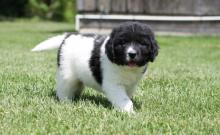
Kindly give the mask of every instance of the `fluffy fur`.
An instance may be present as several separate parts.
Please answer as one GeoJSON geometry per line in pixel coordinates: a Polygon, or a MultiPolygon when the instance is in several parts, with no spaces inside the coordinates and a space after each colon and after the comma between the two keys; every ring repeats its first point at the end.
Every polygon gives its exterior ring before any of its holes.
{"type": "Polygon", "coordinates": [[[91,87],[103,93],[112,104],[116,108],[122,111],[129,112],[133,112],[133,104],[131,100],[132,95],[134,94],[135,88],[138,82],[142,77],[146,71],[149,62],[153,62],[158,53],[158,47],[153,33],[147,25],[136,22],[126,22],[113,29],[110,36],[87,35],[73,34],[67,34],[56,36],[41,43],[35,47],[32,51],[42,51],[57,48],[59,48],[58,53],[58,65],[57,78],[56,93],[58,98],[63,101],[64,100],[72,101],[74,97],[78,96],[82,93],[84,85],[91,87]]]}

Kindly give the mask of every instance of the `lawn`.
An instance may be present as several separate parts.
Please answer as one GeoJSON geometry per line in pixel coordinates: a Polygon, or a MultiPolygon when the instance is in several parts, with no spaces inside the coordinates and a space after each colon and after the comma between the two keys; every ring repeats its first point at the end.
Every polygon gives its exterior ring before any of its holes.
{"type": "Polygon", "coordinates": [[[88,88],[78,101],[71,103],[61,103],[56,100],[54,92],[56,65],[56,51],[40,53],[33,53],[29,50],[42,40],[65,31],[70,31],[74,28],[73,24],[49,22],[16,21],[14,22],[0,22],[0,135],[14,134],[19,135],[42,134],[75,134],[79,135],[88,134],[105,134],[120,135],[135,134],[139,135],[152,134],[220,134],[220,37],[198,36],[183,37],[165,36],[161,36],[157,37],[160,47],[160,52],[155,62],[150,64],[147,77],[140,83],[133,101],[134,101],[136,114],[132,115],[115,111],[111,106],[104,96],[88,88]]]}

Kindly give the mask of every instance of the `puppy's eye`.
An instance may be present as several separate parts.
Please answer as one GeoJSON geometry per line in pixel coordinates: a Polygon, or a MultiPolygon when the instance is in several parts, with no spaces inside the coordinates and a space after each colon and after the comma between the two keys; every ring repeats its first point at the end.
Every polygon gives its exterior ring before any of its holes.
{"type": "Polygon", "coordinates": [[[125,47],[125,44],[120,44],[120,47],[123,47],[121,48],[125,47]]]}
{"type": "Polygon", "coordinates": [[[148,40],[144,39],[140,40],[137,42],[142,45],[146,45],[147,46],[148,44],[148,40]]]}
{"type": "Polygon", "coordinates": [[[142,45],[144,44],[141,44],[141,48],[143,49],[147,49],[147,45],[146,44],[142,45]]]}
{"type": "Polygon", "coordinates": [[[120,49],[125,47],[125,44],[119,44],[115,47],[118,48],[120,49]]]}
{"type": "Polygon", "coordinates": [[[147,45],[145,44],[141,44],[142,49],[143,48],[147,48],[147,45]]]}

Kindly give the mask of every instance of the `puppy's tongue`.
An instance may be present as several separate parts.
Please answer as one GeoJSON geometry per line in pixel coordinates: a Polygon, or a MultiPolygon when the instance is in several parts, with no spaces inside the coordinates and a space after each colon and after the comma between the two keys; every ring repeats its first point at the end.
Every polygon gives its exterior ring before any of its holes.
{"type": "Polygon", "coordinates": [[[136,65],[136,63],[134,62],[129,62],[128,65],[130,67],[135,67],[136,65]]]}

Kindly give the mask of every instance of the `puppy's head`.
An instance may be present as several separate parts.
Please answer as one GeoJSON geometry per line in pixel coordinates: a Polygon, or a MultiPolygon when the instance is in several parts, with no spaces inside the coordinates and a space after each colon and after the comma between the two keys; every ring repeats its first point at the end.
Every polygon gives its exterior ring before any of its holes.
{"type": "Polygon", "coordinates": [[[145,65],[149,62],[153,62],[155,58],[158,54],[158,50],[159,48],[155,39],[155,37],[153,33],[150,28],[146,25],[138,22],[127,22],[120,25],[120,26],[113,29],[110,35],[110,38],[106,46],[106,53],[111,62],[115,63],[116,64],[125,66],[129,66],[133,67],[136,66],[140,67],[145,65]]]}

